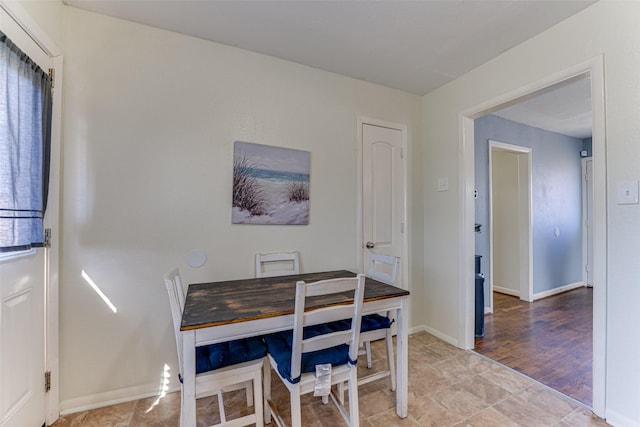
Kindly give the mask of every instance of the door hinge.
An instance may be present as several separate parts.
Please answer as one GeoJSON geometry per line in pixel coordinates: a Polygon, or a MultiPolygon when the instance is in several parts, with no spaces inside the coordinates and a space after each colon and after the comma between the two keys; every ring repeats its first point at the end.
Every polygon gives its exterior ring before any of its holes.
{"type": "Polygon", "coordinates": [[[44,231],[44,240],[43,247],[48,248],[52,247],[51,246],[51,228],[46,228],[44,231]]]}
{"type": "Polygon", "coordinates": [[[48,73],[49,76],[51,81],[51,88],[53,89],[55,86],[55,68],[49,68],[48,73]]]}
{"type": "Polygon", "coordinates": [[[51,388],[51,371],[47,371],[44,373],[45,387],[45,392],[49,392],[51,388]]]}

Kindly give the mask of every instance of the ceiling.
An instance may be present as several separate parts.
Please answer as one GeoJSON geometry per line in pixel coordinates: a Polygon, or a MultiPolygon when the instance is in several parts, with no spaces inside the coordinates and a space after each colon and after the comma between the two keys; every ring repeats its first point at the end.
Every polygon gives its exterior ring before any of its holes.
{"type": "Polygon", "coordinates": [[[493,113],[493,114],[503,118],[535,127],[581,139],[590,138],[592,134],[591,81],[587,76],[583,78],[562,83],[542,91],[527,99],[493,113]]]}
{"type": "MultiPolygon", "coordinates": [[[[63,0],[67,5],[233,46],[420,95],[443,85],[589,6],[596,0],[476,0],[382,1],[248,0],[244,1],[212,0],[63,0]]],[[[525,108],[530,112],[533,108],[539,121],[552,120],[551,110],[540,111],[546,104],[543,99],[525,108]]],[[[566,115],[577,108],[562,108],[558,102],[574,101],[563,95],[550,98],[563,115],[564,128],[570,128],[566,115]]],[[[526,123],[516,109],[508,113],[526,123]]],[[[581,92],[577,98],[585,100],[581,92]]]]}

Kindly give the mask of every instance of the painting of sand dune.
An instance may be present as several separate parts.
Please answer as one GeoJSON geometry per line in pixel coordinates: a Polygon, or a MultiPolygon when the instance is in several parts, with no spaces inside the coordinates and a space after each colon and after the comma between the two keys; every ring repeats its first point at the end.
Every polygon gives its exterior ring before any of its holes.
{"type": "Polygon", "coordinates": [[[308,225],[309,218],[310,152],[245,142],[235,141],[234,146],[232,219],[232,224],[253,224],[308,225]]]}

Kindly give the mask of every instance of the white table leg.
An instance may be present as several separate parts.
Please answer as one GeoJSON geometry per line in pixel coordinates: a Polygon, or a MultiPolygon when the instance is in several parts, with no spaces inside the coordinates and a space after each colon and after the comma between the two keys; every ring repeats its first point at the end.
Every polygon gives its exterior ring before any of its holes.
{"type": "Polygon", "coordinates": [[[408,307],[409,299],[405,297],[401,299],[401,307],[397,311],[397,316],[396,320],[397,324],[397,368],[396,409],[397,415],[402,418],[408,417],[408,320],[408,307]]]}
{"type": "Polygon", "coordinates": [[[195,331],[191,330],[182,332],[183,340],[183,369],[182,376],[183,378],[182,395],[181,427],[196,427],[196,410],[195,387],[195,331]]]}

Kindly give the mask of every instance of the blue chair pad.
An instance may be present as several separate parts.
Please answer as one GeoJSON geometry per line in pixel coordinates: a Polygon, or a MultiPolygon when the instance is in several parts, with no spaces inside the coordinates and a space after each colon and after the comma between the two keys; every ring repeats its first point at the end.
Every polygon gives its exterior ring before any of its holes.
{"type": "Polygon", "coordinates": [[[392,322],[388,317],[377,314],[373,314],[369,315],[362,316],[361,327],[361,332],[366,332],[374,330],[390,328],[392,323],[392,322]]]}
{"type": "MultiPolygon", "coordinates": [[[[361,325],[361,333],[376,330],[390,328],[392,321],[388,317],[377,314],[368,315],[362,316],[361,325]]],[[[351,325],[351,319],[345,319],[339,321],[331,322],[329,325],[330,328],[334,330],[345,330],[350,329],[351,325]]]]}
{"type": "Polygon", "coordinates": [[[236,340],[204,346],[196,347],[196,374],[210,371],[237,364],[261,358],[266,355],[267,349],[263,341],[262,337],[253,337],[249,338],[236,340]]]}
{"type": "MultiPolygon", "coordinates": [[[[291,366],[292,340],[293,334],[292,330],[289,330],[268,335],[264,337],[269,352],[276,362],[278,371],[283,378],[287,379],[290,383],[294,384],[300,382],[300,377],[295,378],[291,378],[291,366]]],[[[315,366],[318,364],[325,364],[329,363],[333,366],[343,365],[350,362],[348,353],[349,349],[349,345],[343,344],[334,347],[313,352],[303,353],[301,359],[301,372],[315,372],[315,366]]],[[[337,331],[331,328],[326,324],[320,324],[311,326],[304,328],[303,335],[305,339],[311,338],[318,335],[337,331]]]]}

